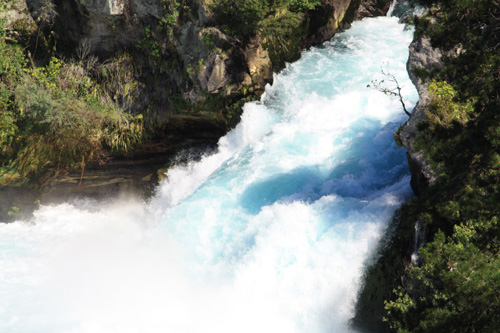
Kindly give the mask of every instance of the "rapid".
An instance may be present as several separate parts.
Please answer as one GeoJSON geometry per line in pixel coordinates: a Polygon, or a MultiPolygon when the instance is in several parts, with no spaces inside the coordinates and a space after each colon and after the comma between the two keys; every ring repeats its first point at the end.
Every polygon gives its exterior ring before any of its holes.
{"type": "Polygon", "coordinates": [[[100,202],[89,200],[42,206],[30,220],[0,225],[0,332],[170,332],[174,333],[217,332],[349,332],[348,320],[352,317],[363,270],[397,208],[412,195],[405,151],[394,144],[393,134],[407,119],[398,100],[371,87],[373,80],[385,80],[382,70],[397,76],[408,109],[412,109],[419,97],[406,72],[407,50],[414,33],[392,17],[380,17],[354,22],[351,28],[336,35],[331,41],[303,53],[301,59],[274,76],[274,85],[268,86],[260,102],[246,103],[240,124],[219,141],[216,151],[207,153],[200,159],[173,167],[150,200],[124,199],[100,202]]]}

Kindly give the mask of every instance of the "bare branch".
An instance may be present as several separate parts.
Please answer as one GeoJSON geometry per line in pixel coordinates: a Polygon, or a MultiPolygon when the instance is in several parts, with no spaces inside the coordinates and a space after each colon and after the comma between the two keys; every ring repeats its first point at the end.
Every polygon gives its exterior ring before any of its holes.
{"type": "MultiPolygon", "coordinates": [[[[386,77],[388,81],[395,85],[395,88],[388,88],[385,84],[385,80],[372,80],[373,87],[379,91],[385,94],[399,99],[400,102],[405,113],[410,117],[411,115],[407,109],[405,104],[404,99],[401,93],[402,88],[399,83],[395,75],[382,68],[381,70],[382,74],[386,77]]],[[[368,87],[372,87],[369,84],[368,87]]]]}
{"type": "Polygon", "coordinates": [[[77,51],[78,58],[82,61],[84,60],[90,55],[91,51],[91,44],[90,39],[86,38],[82,38],[84,39],[80,40],[79,46],[76,51],[77,51]]]}

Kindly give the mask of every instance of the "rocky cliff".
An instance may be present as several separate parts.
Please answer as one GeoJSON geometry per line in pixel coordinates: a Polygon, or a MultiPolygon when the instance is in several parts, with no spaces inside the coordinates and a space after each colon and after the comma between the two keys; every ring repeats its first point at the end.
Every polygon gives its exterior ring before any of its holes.
{"type": "Polygon", "coordinates": [[[437,179],[437,174],[422,152],[415,147],[415,140],[418,136],[419,132],[417,127],[418,123],[426,118],[425,109],[429,106],[430,100],[428,89],[429,82],[417,74],[418,71],[424,70],[429,71],[442,69],[442,63],[443,53],[440,49],[431,47],[429,37],[421,36],[413,41],[410,46],[410,53],[407,65],[409,75],[419,94],[419,101],[408,120],[402,127],[399,132],[399,138],[407,152],[409,167],[412,175],[411,184],[413,191],[418,195],[424,188],[434,185],[437,179]]]}
{"type": "MultiPolygon", "coordinates": [[[[105,58],[119,51],[134,49],[142,44],[141,52],[150,52],[158,62],[151,67],[165,75],[162,79],[168,85],[181,86],[170,89],[183,95],[182,97],[192,102],[204,101],[204,94],[239,94],[242,89],[250,87],[258,92],[262,92],[266,84],[272,80],[273,65],[259,35],[243,41],[237,39],[222,32],[207,4],[202,1],[183,1],[181,5],[175,3],[173,8],[168,1],[156,0],[73,0],[69,1],[53,0],[55,8],[53,29],[64,42],[75,48],[81,48],[87,54],[97,54],[105,58]],[[172,71],[172,66],[183,69],[184,73],[172,71]],[[187,73],[187,77],[177,82],[170,77],[183,77],[187,73]],[[172,22],[164,23],[167,19],[172,19],[172,22]]],[[[314,20],[321,18],[323,25],[313,28],[302,37],[301,47],[306,48],[331,38],[344,21],[352,20],[344,17],[351,4],[351,0],[323,0],[322,5],[312,15],[314,20]]],[[[26,2],[26,6],[34,19],[38,20],[44,13],[45,0],[21,0],[26,2]]],[[[145,90],[142,95],[149,96],[149,103],[155,101],[154,93],[145,90]]],[[[292,51],[298,55],[300,48],[292,51]]]]}
{"type": "MultiPolygon", "coordinates": [[[[370,1],[348,0],[322,0],[319,6],[298,16],[301,36],[284,36],[299,39],[298,43],[290,49],[290,40],[278,45],[283,58],[273,63],[269,56],[269,36],[264,36],[262,29],[252,37],[241,40],[222,31],[221,26],[224,22],[218,22],[210,6],[213,1],[183,1],[179,4],[173,1],[155,0],[19,0],[19,13],[25,6],[35,21],[47,16],[47,7],[52,8],[51,27],[61,41],[77,50],[85,56],[95,54],[100,56],[102,61],[120,51],[132,51],[138,48],[157,62],[153,64],[140,64],[143,71],[161,72],[161,84],[169,86],[170,93],[179,93],[183,99],[195,103],[206,99],[207,94],[237,95],[247,91],[261,93],[267,83],[272,81],[273,70],[279,69],[284,63],[280,60],[290,61],[299,56],[301,50],[322,43],[330,38],[340,29],[347,26],[353,19],[382,14],[387,11],[389,4],[387,0],[370,1]],[[356,12],[361,3],[364,11],[356,12]]],[[[148,91],[153,88],[148,86],[140,93],[147,98],[146,105],[156,101],[155,91],[148,91]]],[[[279,18],[282,12],[269,14],[279,18]]],[[[278,39],[283,36],[271,36],[278,39]]]]}

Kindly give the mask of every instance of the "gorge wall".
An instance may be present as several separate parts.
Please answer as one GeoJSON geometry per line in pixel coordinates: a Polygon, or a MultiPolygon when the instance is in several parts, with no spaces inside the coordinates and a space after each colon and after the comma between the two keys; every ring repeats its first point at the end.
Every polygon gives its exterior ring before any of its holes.
{"type": "Polygon", "coordinates": [[[407,151],[408,162],[412,176],[411,185],[413,190],[417,195],[423,191],[426,187],[434,185],[437,179],[437,174],[422,152],[415,147],[415,139],[419,136],[419,131],[417,125],[426,118],[425,110],[429,105],[431,97],[428,90],[429,81],[418,76],[416,71],[423,70],[429,71],[442,69],[443,65],[442,60],[444,52],[437,48],[433,48],[428,37],[421,36],[414,40],[410,46],[410,53],[407,65],[408,72],[411,79],[418,91],[420,98],[418,103],[415,107],[410,118],[401,128],[399,132],[399,139],[403,146],[407,151]]]}
{"type": "MultiPolygon", "coordinates": [[[[272,63],[268,53],[269,36],[265,36],[259,31],[242,39],[223,32],[221,26],[225,22],[220,22],[209,5],[203,1],[183,1],[181,5],[173,1],[151,0],[103,0],[99,1],[81,0],[62,1],[54,0],[53,29],[61,40],[87,55],[99,55],[102,61],[121,51],[135,52],[138,47],[147,59],[141,66],[142,71],[159,72],[162,77],[156,79],[162,86],[166,87],[170,96],[180,94],[183,99],[195,103],[205,100],[207,94],[236,95],[248,90],[262,92],[268,82],[272,81],[273,70],[279,69],[284,63],[272,63]]],[[[323,42],[332,37],[337,30],[352,21],[354,12],[359,3],[349,0],[323,0],[315,10],[300,14],[301,25],[306,25],[308,29],[300,29],[301,36],[291,36],[300,39],[299,47],[293,49],[280,60],[289,61],[299,56],[300,50],[323,42]]],[[[151,85],[146,85],[138,95],[145,97],[144,105],[138,105],[137,109],[153,103],[160,104],[163,112],[165,105],[151,85]]],[[[38,21],[44,13],[46,1],[38,0],[25,0],[30,13],[34,20],[38,21]]],[[[289,48],[287,42],[278,46],[283,49],[289,48]]],[[[172,108],[171,113],[178,112],[172,108]]],[[[279,16],[280,12],[271,15],[279,16]]],[[[290,36],[274,36],[277,38],[290,36]]]]}

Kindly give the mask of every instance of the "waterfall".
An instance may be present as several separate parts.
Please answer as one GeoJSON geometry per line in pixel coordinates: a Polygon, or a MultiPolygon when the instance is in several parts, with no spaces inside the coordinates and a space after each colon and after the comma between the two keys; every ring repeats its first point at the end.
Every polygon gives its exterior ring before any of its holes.
{"type": "Polygon", "coordinates": [[[411,263],[416,266],[419,262],[419,258],[418,251],[424,244],[425,246],[425,227],[419,219],[415,223],[414,247],[413,251],[411,255],[411,263]]]}
{"type": "Polygon", "coordinates": [[[406,23],[412,22],[414,16],[419,16],[423,14],[425,7],[421,6],[416,0],[393,0],[391,3],[386,16],[391,17],[396,17],[400,18],[401,23],[406,23]]]}
{"type": "Polygon", "coordinates": [[[397,2],[398,2],[397,0],[393,0],[390,4],[389,8],[387,12],[386,16],[390,17],[393,16],[394,10],[395,7],[397,2]]]}
{"type": "Polygon", "coordinates": [[[407,118],[397,100],[367,86],[373,79],[382,79],[381,66],[397,77],[410,110],[419,98],[406,73],[406,64],[412,33],[391,16],[354,21],[351,29],[337,35],[330,41],[303,54],[301,59],[276,75],[260,101],[246,104],[239,125],[219,141],[217,150],[198,161],[172,167],[153,198],[147,202],[134,199],[111,200],[107,202],[79,201],[40,207],[32,220],[0,225],[0,332],[7,332],[312,332],[349,332],[348,321],[353,314],[354,303],[365,261],[376,246],[395,210],[411,196],[405,152],[393,143],[393,133],[407,118]]]}

